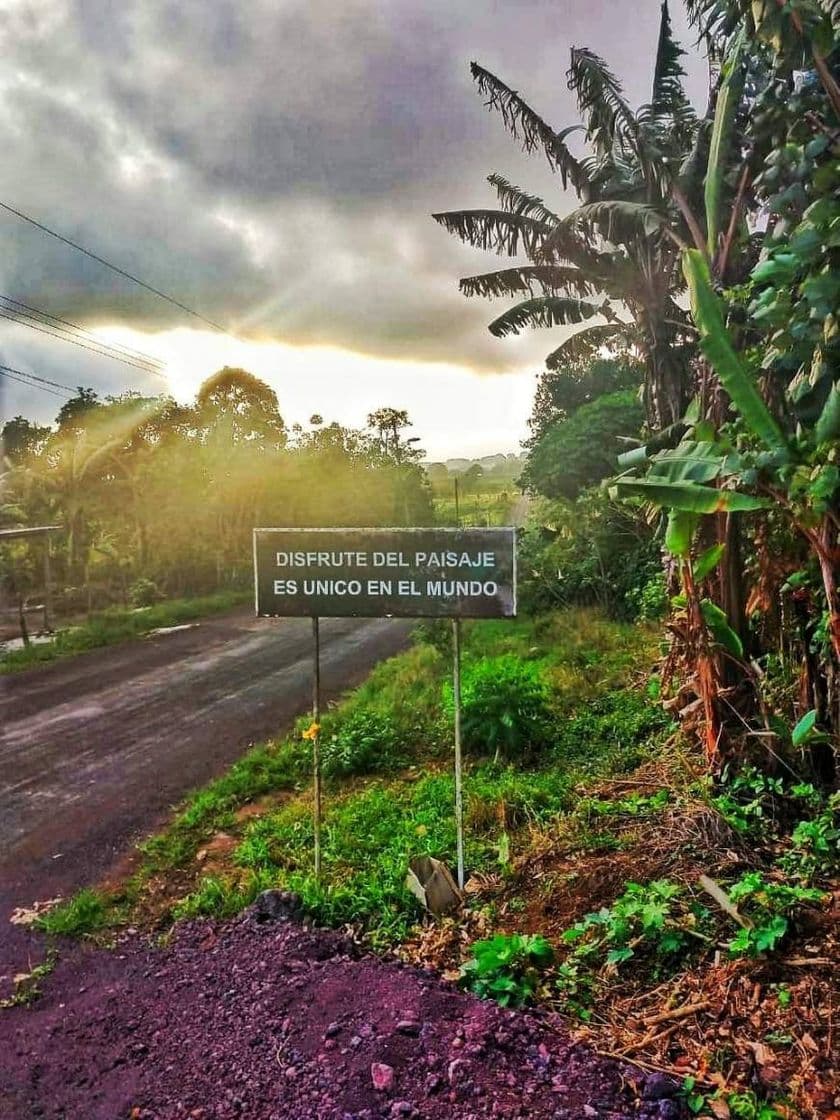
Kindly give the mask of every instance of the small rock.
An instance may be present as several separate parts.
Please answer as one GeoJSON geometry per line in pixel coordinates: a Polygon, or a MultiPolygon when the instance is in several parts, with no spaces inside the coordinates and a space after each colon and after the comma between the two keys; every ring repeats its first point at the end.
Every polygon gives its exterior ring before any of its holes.
{"type": "Polygon", "coordinates": [[[338,1023],[332,1021],[326,1028],[324,1032],[324,1038],[329,1039],[334,1037],[340,1032],[340,1027],[338,1023]]]}
{"type": "Polygon", "coordinates": [[[461,1084],[469,1077],[470,1064],[468,1060],[462,1058],[458,1058],[449,1063],[447,1073],[447,1077],[450,1085],[454,1087],[459,1084],[461,1084]]]}
{"type": "Polygon", "coordinates": [[[299,1070],[295,1066],[291,1065],[285,1068],[284,1074],[287,1079],[292,1080],[297,1078],[299,1074],[299,1070]]]}
{"type": "Polygon", "coordinates": [[[418,1021],[410,1019],[404,1019],[397,1023],[396,1029],[401,1033],[411,1036],[419,1036],[421,1029],[421,1025],[418,1021]]]}
{"type": "Polygon", "coordinates": [[[592,1106],[588,1104],[584,1104],[583,1111],[585,1116],[591,1118],[597,1118],[599,1114],[597,1110],[592,1106]]]}
{"type": "Polygon", "coordinates": [[[679,1120],[681,1113],[681,1109],[676,1101],[668,1099],[658,1101],[658,1116],[659,1120],[679,1120]]]}
{"type": "Polygon", "coordinates": [[[371,1078],[374,1089],[381,1092],[385,1092],[390,1091],[393,1086],[394,1080],[394,1071],[392,1067],[384,1063],[375,1062],[371,1064],[371,1078]]]}
{"type": "Polygon", "coordinates": [[[411,1117],[414,1113],[414,1109],[410,1102],[403,1100],[393,1102],[390,1111],[390,1116],[395,1117],[411,1117]]]}
{"type": "Polygon", "coordinates": [[[285,921],[299,916],[302,909],[302,904],[300,896],[294,892],[272,889],[262,891],[255,901],[254,906],[254,911],[258,921],[285,921]]]}
{"type": "Polygon", "coordinates": [[[647,1079],[644,1085],[642,1093],[643,1099],[656,1101],[674,1097],[679,1089],[676,1082],[665,1074],[654,1072],[647,1079]]]}
{"type": "Polygon", "coordinates": [[[442,1084],[441,1078],[435,1074],[431,1074],[426,1077],[423,1088],[425,1095],[428,1096],[433,1094],[439,1090],[442,1084]]]}

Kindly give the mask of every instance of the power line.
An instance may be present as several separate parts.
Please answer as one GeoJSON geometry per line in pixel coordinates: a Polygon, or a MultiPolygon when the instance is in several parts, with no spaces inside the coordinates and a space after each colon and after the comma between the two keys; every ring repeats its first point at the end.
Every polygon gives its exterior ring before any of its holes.
{"type": "Polygon", "coordinates": [[[57,397],[61,397],[62,393],[43,385],[34,384],[5,370],[0,367],[0,376],[10,379],[31,388],[35,388],[48,393],[57,397]]]}
{"type": "Polygon", "coordinates": [[[10,308],[0,308],[0,317],[61,340],[68,341],[84,349],[104,357],[119,361],[124,364],[158,376],[165,380],[165,376],[157,370],[118,354],[101,348],[108,345],[103,343],[96,346],[87,344],[68,332],[56,334],[54,330],[47,329],[51,324],[37,324],[41,321],[27,322],[26,319],[34,319],[30,314],[21,319],[22,312],[16,312],[10,308]]]}
{"type": "Polygon", "coordinates": [[[0,207],[47,234],[82,253],[107,268],[142,287],[218,331],[227,334],[226,328],[204,316],[180,301],[109,261],[10,205],[0,201],[0,207]]]}
{"type": "Polygon", "coordinates": [[[118,344],[106,343],[91,332],[77,324],[22,302],[4,294],[0,293],[0,300],[28,312],[32,312],[42,319],[69,328],[85,337],[94,340],[98,345],[103,345],[154,366],[163,370],[165,363],[151,355],[119,343],[118,344]]]}
{"type": "Polygon", "coordinates": [[[4,370],[12,374],[21,376],[65,391],[74,396],[78,390],[67,385],[26,372],[16,368],[0,364],[0,370],[4,370]]]}

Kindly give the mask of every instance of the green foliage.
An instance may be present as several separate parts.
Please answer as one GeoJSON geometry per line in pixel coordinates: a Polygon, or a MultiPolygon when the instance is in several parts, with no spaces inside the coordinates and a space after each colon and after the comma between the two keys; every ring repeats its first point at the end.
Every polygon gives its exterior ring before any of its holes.
{"type": "Polygon", "coordinates": [[[401,742],[395,721],[359,708],[341,722],[334,733],[321,735],[321,752],[324,775],[336,777],[394,770],[406,764],[408,756],[401,742]]]}
{"type": "Polygon", "coordinates": [[[136,608],[151,607],[165,597],[154,581],[146,577],[141,577],[130,586],[128,593],[129,600],[132,606],[136,608]]]}
{"type": "Polygon", "coordinates": [[[743,928],[729,943],[730,952],[736,956],[757,956],[777,948],[789,931],[792,915],[802,904],[818,904],[825,900],[825,894],[817,889],[768,881],[761,872],[747,872],[729,888],[729,897],[734,904],[743,903],[742,911],[752,924],[749,928],[743,928]]]}
{"type": "Polygon", "coordinates": [[[793,830],[790,840],[791,848],[782,858],[782,867],[790,874],[809,883],[817,878],[835,873],[840,867],[840,793],[834,793],[813,817],[801,820],[793,830]]]}
{"type": "Polygon", "coordinates": [[[638,435],[643,419],[643,412],[637,393],[628,390],[602,396],[580,407],[567,419],[555,422],[533,445],[519,483],[547,497],[573,499],[583,490],[615,473],[617,456],[622,447],[618,437],[632,437],[638,435]]]}
{"type": "Polygon", "coordinates": [[[68,900],[36,918],[34,925],[45,933],[58,936],[79,936],[95,932],[106,924],[108,911],[107,901],[100,892],[90,889],[84,889],[68,900]]]}
{"type": "MultiPolygon", "coordinates": [[[[550,738],[552,730],[548,689],[541,664],[535,661],[523,662],[510,654],[470,661],[463,666],[461,675],[462,733],[465,748],[479,753],[495,752],[497,757],[520,758],[544,749],[550,738]]],[[[444,703],[448,713],[454,714],[453,688],[447,681],[444,687],[444,703]]]]}
{"type": "Polygon", "coordinates": [[[563,933],[564,941],[575,945],[574,956],[579,960],[603,959],[605,964],[619,967],[634,956],[640,949],[655,957],[666,960],[683,950],[687,939],[684,919],[678,904],[683,889],[676,884],[663,880],[656,880],[646,885],[628,883],[624,892],[613,904],[587,916],[563,933]]]}
{"type": "Polygon", "coordinates": [[[503,1007],[521,1007],[531,1001],[542,979],[544,972],[553,961],[554,953],[550,944],[541,935],[496,935],[488,940],[474,942],[471,948],[473,956],[461,967],[461,983],[479,997],[494,999],[503,1007]]]}
{"type": "Polygon", "coordinates": [[[780,778],[771,777],[752,767],[747,767],[735,775],[725,774],[720,793],[711,798],[711,803],[732,828],[743,834],[757,834],[773,823],[776,809],[776,800],[784,795],[784,784],[780,778]]]}
{"type": "Polygon", "coordinates": [[[655,538],[655,525],[651,525],[637,504],[613,501],[604,489],[585,490],[574,502],[541,500],[534,503],[529,523],[519,542],[519,598],[523,608],[531,612],[546,611],[559,605],[598,605],[616,619],[638,619],[643,612],[653,618],[666,606],[661,561],[661,548],[655,538]]]}

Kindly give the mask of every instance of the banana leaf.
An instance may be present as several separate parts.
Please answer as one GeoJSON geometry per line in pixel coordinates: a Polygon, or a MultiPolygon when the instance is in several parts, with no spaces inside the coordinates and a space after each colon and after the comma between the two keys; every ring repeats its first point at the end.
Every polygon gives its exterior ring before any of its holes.
{"type": "Polygon", "coordinates": [[[683,254],[683,267],[690,294],[692,315],[700,334],[701,347],[731,399],[733,404],[752,433],[774,450],[786,449],[787,445],[781,429],[760,395],[750,376],[733,348],[723,317],[720,303],[712,287],[708,267],[699,249],[686,249],[683,254]]]}

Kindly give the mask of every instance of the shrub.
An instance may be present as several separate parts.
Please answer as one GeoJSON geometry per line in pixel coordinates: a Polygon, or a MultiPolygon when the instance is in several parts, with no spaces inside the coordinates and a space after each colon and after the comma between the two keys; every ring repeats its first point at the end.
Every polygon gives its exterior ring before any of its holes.
{"type": "MultiPolygon", "coordinates": [[[[540,662],[524,662],[511,654],[496,657],[484,658],[463,666],[461,684],[462,712],[462,735],[465,748],[479,753],[494,751],[497,762],[503,753],[508,757],[516,757],[539,751],[548,744],[552,727],[548,690],[540,662]]],[[[444,688],[444,703],[451,716],[454,711],[453,687],[447,683],[444,688]]]]}
{"type": "Polygon", "coordinates": [[[820,903],[828,896],[816,889],[767,881],[760,872],[752,871],[744,874],[729,890],[729,896],[733,903],[745,903],[744,912],[751,922],[750,928],[742,928],[729,945],[730,952],[737,956],[757,956],[777,948],[788,932],[791,918],[796,910],[804,904],[820,903]]]}
{"type": "Polygon", "coordinates": [[[577,944],[574,955],[579,959],[603,956],[607,965],[619,966],[634,956],[638,948],[643,947],[657,957],[668,957],[680,951],[686,943],[685,918],[680,911],[679,900],[682,890],[678,885],[665,880],[657,880],[645,885],[629,882],[624,892],[613,904],[587,916],[564,933],[564,941],[577,944]]]}
{"type": "Polygon", "coordinates": [[[321,746],[324,773],[331,776],[344,776],[393,770],[405,764],[407,760],[405,752],[401,745],[399,732],[392,719],[359,708],[342,721],[333,734],[322,737],[321,746]]]}
{"type": "Polygon", "coordinates": [[[471,991],[482,998],[493,998],[502,1006],[520,1007],[529,1002],[536,992],[544,970],[553,962],[554,953],[550,944],[540,935],[496,935],[488,940],[475,942],[472,947],[473,956],[461,967],[461,983],[471,991]]]}
{"type": "Polygon", "coordinates": [[[160,590],[154,581],[145,577],[140,577],[130,587],[128,593],[129,600],[132,606],[136,608],[151,607],[166,597],[160,590]]]}

